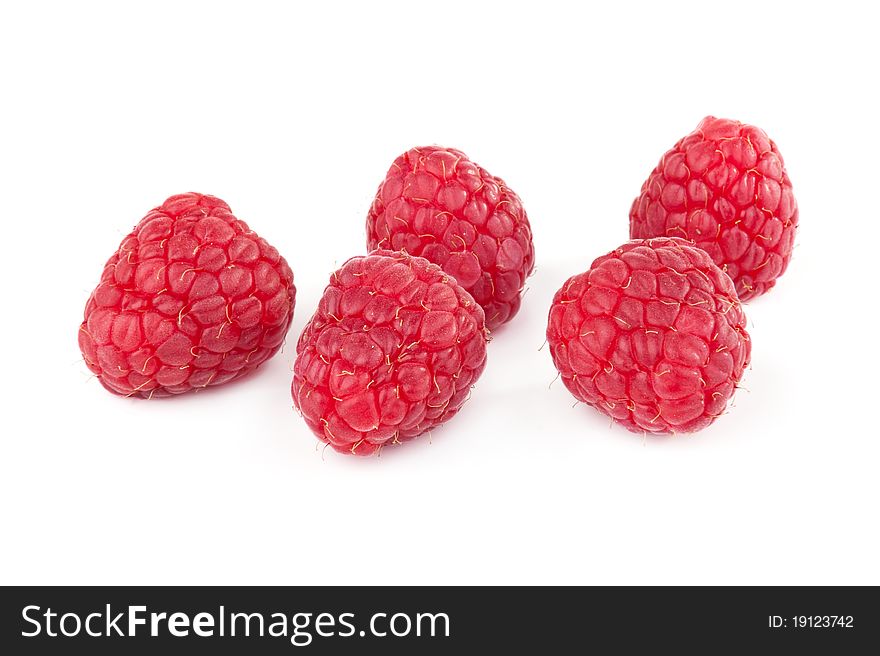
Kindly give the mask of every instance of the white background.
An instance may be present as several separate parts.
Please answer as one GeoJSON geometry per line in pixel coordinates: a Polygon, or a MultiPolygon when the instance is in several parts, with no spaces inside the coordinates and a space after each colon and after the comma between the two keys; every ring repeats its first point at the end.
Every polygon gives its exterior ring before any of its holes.
{"type": "Polygon", "coordinates": [[[0,583],[232,584],[464,583],[705,584],[879,584],[877,378],[878,118],[876,20],[842,1],[818,10],[801,3],[604,3],[602,8],[545,3],[144,3],[8,3],[0,12],[0,183],[2,222],[2,453],[0,457],[0,583]],[[629,205],[660,155],[709,113],[763,126],[782,149],[801,209],[801,228],[792,265],[773,293],[747,305],[754,362],[729,414],[701,434],[645,441],[572,400],[542,346],[549,300],[565,279],[626,239],[629,205]],[[532,219],[538,263],[519,316],[491,342],[488,367],[461,414],[431,436],[363,460],[322,450],[293,408],[289,390],[295,342],[334,267],[364,250],[364,219],[373,194],[393,158],[410,147],[433,143],[459,147],[519,192],[532,219]],[[141,216],[173,193],[192,190],[218,195],[289,259],[298,289],[295,319],[283,351],[246,382],[152,403],[110,396],[89,374],[76,347],[81,311],[106,259],[141,216]]]}

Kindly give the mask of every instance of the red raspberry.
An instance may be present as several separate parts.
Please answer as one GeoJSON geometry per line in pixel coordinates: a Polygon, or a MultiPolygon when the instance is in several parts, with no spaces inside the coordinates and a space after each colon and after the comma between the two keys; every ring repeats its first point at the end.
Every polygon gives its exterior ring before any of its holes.
{"type": "Polygon", "coordinates": [[[362,455],[372,454],[386,444],[410,439],[448,420],[457,413],[486,364],[486,333],[483,310],[455,280],[427,260],[398,252],[381,250],[351,259],[332,275],[318,308],[299,338],[292,387],[293,400],[314,433],[338,451],[362,455]]]}
{"type": "Polygon", "coordinates": [[[717,265],[733,279],[740,299],[744,301],[769,291],[789,265],[798,221],[798,209],[782,157],[773,141],[759,128],[736,121],[708,116],[700,123],[695,131],[682,139],[666,153],[644,184],[630,211],[630,239],[676,236],[689,240],[710,254],[717,265]]]}
{"type": "Polygon", "coordinates": [[[295,294],[292,271],[276,250],[232,214],[228,205],[214,196],[189,193],[170,197],[161,206],[150,211],[127,236],[105,265],[101,280],[88,300],[78,342],[87,365],[109,391],[123,395],[149,398],[182,393],[194,389],[225,383],[253,370],[279,350],[292,319],[295,294]]]}
{"type": "Polygon", "coordinates": [[[530,224],[519,198],[504,182],[469,160],[465,154],[455,149],[431,146],[411,149],[393,162],[377,193],[367,217],[367,244],[369,249],[386,248],[423,257],[440,266],[471,294],[485,311],[487,328],[492,330],[510,320],[519,310],[521,292],[534,267],[534,251],[530,224]]]}
{"type": "Polygon", "coordinates": [[[631,431],[657,433],[690,432],[709,426],[725,409],[749,361],[751,346],[745,327],[746,319],[730,278],[718,268],[704,252],[675,237],[630,242],[594,261],[589,271],[570,278],[556,294],[550,310],[547,332],[552,358],[567,388],[580,400],[610,416],[631,431]]]}

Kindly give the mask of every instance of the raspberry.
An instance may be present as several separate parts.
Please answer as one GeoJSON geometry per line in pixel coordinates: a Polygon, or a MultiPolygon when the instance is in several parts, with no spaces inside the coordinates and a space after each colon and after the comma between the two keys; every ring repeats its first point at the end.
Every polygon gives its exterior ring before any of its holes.
{"type": "Polygon", "coordinates": [[[690,432],[709,426],[725,409],[750,359],[751,344],[745,328],[746,320],[731,279],[714,264],[707,254],[676,237],[630,242],[594,261],[588,272],[571,277],[555,295],[549,314],[547,337],[553,360],[566,386],[576,398],[612,417],[631,431],[657,433],[690,432]]]}
{"type": "Polygon", "coordinates": [[[79,346],[87,365],[107,390],[127,396],[160,397],[225,383],[253,370],[279,350],[292,319],[295,295],[292,271],[276,250],[232,214],[228,205],[216,197],[192,193],[171,196],[160,206],[150,211],[124,240],[105,266],[100,281],[87,302],[79,334],[79,346]]]}
{"type": "Polygon", "coordinates": [[[394,161],[378,190],[367,217],[367,244],[369,249],[385,248],[423,257],[440,266],[471,294],[485,311],[487,328],[493,330],[511,319],[519,310],[521,292],[534,267],[534,250],[530,225],[519,198],[504,182],[469,160],[465,154],[455,149],[431,146],[410,149],[394,161]]]}
{"type": "Polygon", "coordinates": [[[338,451],[362,455],[372,454],[386,444],[407,440],[447,421],[458,412],[485,366],[487,341],[483,310],[454,279],[426,259],[379,249],[369,255],[352,258],[333,274],[317,309],[299,338],[292,387],[293,401],[314,433],[338,451]]]}
{"type": "Polygon", "coordinates": [[[740,299],[744,301],[768,292],[789,265],[798,221],[798,209],[782,157],[776,146],[761,129],[735,121],[709,116],[665,154],[644,184],[630,211],[630,239],[639,239],[666,236],[681,237],[692,242],[710,254],[715,263],[733,279],[740,299]]]}

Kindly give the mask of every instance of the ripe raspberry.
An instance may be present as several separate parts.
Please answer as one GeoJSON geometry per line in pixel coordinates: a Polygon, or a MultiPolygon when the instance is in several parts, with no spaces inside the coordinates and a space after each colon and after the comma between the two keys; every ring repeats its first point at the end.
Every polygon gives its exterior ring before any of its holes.
{"type": "Polygon", "coordinates": [[[293,401],[316,436],[338,451],[368,456],[385,445],[413,438],[453,417],[468,397],[469,390],[483,371],[486,358],[486,333],[483,310],[455,280],[427,260],[398,252],[379,250],[366,256],[354,257],[333,274],[316,311],[299,338],[292,387],[293,401]]]}
{"type": "Polygon", "coordinates": [[[292,271],[276,250],[232,214],[228,205],[216,197],[192,193],[171,196],[161,206],[150,211],[127,236],[105,265],[101,280],[88,300],[78,340],[85,362],[109,391],[127,396],[160,397],[225,383],[253,370],[279,350],[292,318],[295,294],[292,271]]]}
{"type": "Polygon", "coordinates": [[[645,241],[633,241],[594,261],[589,271],[570,278],[556,294],[550,310],[547,332],[552,358],[567,388],[580,400],[610,416],[631,431],[656,433],[691,432],[708,426],[724,411],[749,361],[751,346],[745,327],[746,320],[730,278],[714,265],[706,253],[677,238],[659,238],[645,241]]]}
{"type": "Polygon", "coordinates": [[[680,140],[664,156],[644,184],[630,211],[630,239],[640,239],[667,236],[681,237],[692,242],[710,254],[715,263],[733,279],[740,300],[747,300],[769,291],[789,265],[798,221],[798,209],[782,157],[776,146],[761,129],[735,121],[708,116],[702,120],[694,132],[680,140]]]}
{"type": "Polygon", "coordinates": [[[440,266],[458,281],[484,309],[487,328],[492,330],[510,320],[519,310],[521,292],[534,267],[534,250],[530,225],[519,198],[504,182],[469,160],[465,154],[455,149],[431,146],[411,149],[394,161],[379,188],[367,217],[367,244],[369,249],[386,248],[423,257],[440,266]]]}

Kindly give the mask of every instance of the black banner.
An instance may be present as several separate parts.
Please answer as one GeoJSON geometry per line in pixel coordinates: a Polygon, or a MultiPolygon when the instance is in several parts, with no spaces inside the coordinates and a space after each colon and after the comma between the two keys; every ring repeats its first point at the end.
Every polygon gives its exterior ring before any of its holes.
{"type": "Polygon", "coordinates": [[[462,648],[510,649],[518,653],[573,653],[590,650],[599,653],[628,653],[639,648],[666,652],[711,654],[737,649],[753,651],[799,649],[803,653],[862,654],[880,648],[880,605],[876,588],[810,587],[765,588],[745,587],[605,587],[583,588],[513,587],[502,588],[420,587],[347,588],[343,587],[130,587],[16,587],[2,589],[0,653],[9,654],[218,654],[293,654],[298,652],[332,654],[380,651],[385,654],[447,654],[462,648]]]}

